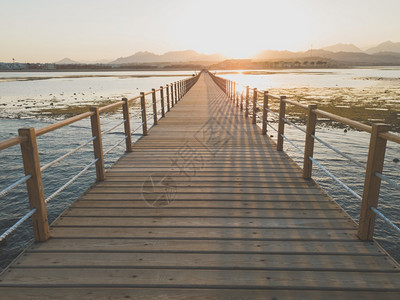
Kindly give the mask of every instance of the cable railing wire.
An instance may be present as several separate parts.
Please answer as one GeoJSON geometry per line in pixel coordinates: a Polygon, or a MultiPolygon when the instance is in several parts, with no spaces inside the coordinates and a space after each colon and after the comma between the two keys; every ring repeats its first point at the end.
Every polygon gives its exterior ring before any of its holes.
{"type": "Polygon", "coordinates": [[[275,116],[279,118],[279,114],[273,111],[268,108],[265,108],[266,110],[275,116]]]}
{"type": "Polygon", "coordinates": [[[278,130],[271,125],[270,122],[267,121],[266,123],[267,125],[268,126],[276,132],[278,132],[278,130]]]}
{"type": "Polygon", "coordinates": [[[375,214],[381,218],[394,229],[399,233],[400,233],[400,228],[389,219],[381,212],[377,209],[375,207],[371,206],[370,208],[375,214]]]}
{"type": "Polygon", "coordinates": [[[123,121],[106,130],[102,131],[102,135],[108,134],[109,133],[126,122],[125,118],[123,121]]]}
{"type": "Polygon", "coordinates": [[[57,190],[51,195],[47,198],[45,199],[45,203],[47,203],[53,199],[55,197],[69,186],[77,179],[82,175],[92,166],[100,159],[97,158],[90,163],[82,170],[76,175],[72,178],[65,184],[57,190]]]}
{"type": "Polygon", "coordinates": [[[362,197],[355,192],[340,180],[335,176],[327,170],[321,165],[312,157],[310,155],[309,159],[314,163],[324,172],[335,181],[339,184],[350,193],[360,200],[362,200],[362,197]]]}
{"type": "Polygon", "coordinates": [[[1,242],[10,234],[16,230],[19,226],[36,212],[36,208],[34,208],[26,214],[18,221],[11,227],[0,236],[0,242],[1,242]]]}
{"type": "Polygon", "coordinates": [[[96,139],[96,137],[92,137],[84,143],[67,153],[49,163],[45,165],[40,168],[41,172],[45,171],[48,168],[52,166],[57,163],[73,154],[78,151],[91,142],[96,139]]]}
{"type": "Polygon", "coordinates": [[[388,183],[395,188],[399,190],[400,190],[400,185],[392,180],[386,176],[378,172],[376,172],[375,175],[376,176],[388,183]]]}
{"type": "Polygon", "coordinates": [[[142,128],[142,127],[144,123],[143,121],[136,129],[131,132],[134,133],[141,128],[142,128]]]}
{"type": "Polygon", "coordinates": [[[365,169],[365,166],[359,162],[353,159],[353,158],[337,149],[330,145],[326,142],[322,140],[316,136],[312,134],[311,133],[311,137],[312,137],[327,147],[340,155],[344,157],[355,164],[361,168],[365,169]]]}
{"type": "Polygon", "coordinates": [[[32,177],[30,174],[28,174],[17,181],[10,185],[6,188],[1,191],[0,193],[0,197],[4,196],[5,195],[12,190],[21,184],[24,183],[32,177]]]}
{"type": "Polygon", "coordinates": [[[283,134],[280,135],[287,141],[295,148],[304,155],[304,151],[302,150],[296,145],[288,138],[283,134]]]}
{"type": "Polygon", "coordinates": [[[124,138],[119,141],[109,149],[108,150],[104,152],[104,156],[106,156],[108,154],[118,146],[129,137],[125,135],[124,138]]]}
{"type": "Polygon", "coordinates": [[[282,120],[283,120],[288,124],[303,132],[304,133],[306,133],[306,131],[292,122],[285,118],[282,118],[282,120]]]}

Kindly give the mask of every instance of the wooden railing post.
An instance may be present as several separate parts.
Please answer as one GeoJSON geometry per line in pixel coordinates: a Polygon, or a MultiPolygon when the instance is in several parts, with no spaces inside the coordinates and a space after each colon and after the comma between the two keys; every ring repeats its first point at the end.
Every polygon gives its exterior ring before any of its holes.
{"type": "Polygon", "coordinates": [[[32,215],[32,219],[35,241],[40,242],[46,241],[50,236],[47,213],[40,167],[40,163],[35,130],[34,128],[23,128],[18,130],[21,137],[25,137],[24,141],[20,144],[24,168],[25,175],[31,175],[31,178],[26,181],[30,205],[30,209],[36,209],[36,212],[32,215]]]}
{"type": "Polygon", "coordinates": [[[286,96],[282,96],[281,95],[280,100],[279,120],[278,127],[277,148],[277,151],[283,151],[283,141],[284,129],[285,121],[282,119],[285,118],[286,104],[285,99],[286,101],[286,96]]]}
{"type": "Polygon", "coordinates": [[[177,85],[177,99],[179,102],[181,98],[180,93],[180,83],[178,80],[177,85]]]}
{"type": "Polygon", "coordinates": [[[267,131],[267,124],[268,110],[267,112],[268,104],[268,91],[264,91],[263,106],[263,115],[262,113],[263,118],[262,131],[262,135],[266,135],[267,131]]]}
{"type": "Polygon", "coordinates": [[[98,159],[95,165],[96,165],[96,178],[99,182],[105,180],[105,173],[104,160],[101,129],[100,121],[100,117],[99,108],[97,107],[91,107],[90,110],[94,113],[91,117],[92,136],[97,138],[93,139],[94,155],[95,159],[98,159]]]}
{"type": "Polygon", "coordinates": [[[175,95],[174,94],[175,99],[175,103],[176,105],[179,99],[178,98],[177,88],[177,84],[175,81],[174,85],[174,89],[175,95]]]}
{"type": "Polygon", "coordinates": [[[236,82],[233,82],[233,83],[232,98],[230,98],[234,101],[235,100],[236,88],[236,82]]]}
{"type": "Polygon", "coordinates": [[[312,166],[313,164],[309,157],[313,157],[314,147],[314,139],[311,135],[315,135],[317,116],[314,112],[313,110],[317,109],[317,105],[315,104],[312,104],[308,105],[308,115],[306,129],[305,146],[304,150],[303,173],[303,178],[306,179],[311,179],[312,175],[312,166]]]}
{"type": "Polygon", "coordinates": [[[127,136],[126,141],[126,152],[131,152],[133,151],[132,146],[132,138],[131,133],[130,118],[129,107],[129,103],[127,98],[123,98],[122,101],[124,102],[123,105],[123,115],[124,121],[125,119],[124,126],[125,136],[127,136]]]}
{"type": "Polygon", "coordinates": [[[246,91],[245,106],[245,116],[247,119],[249,112],[249,86],[246,86],[246,91]]]}
{"type": "Polygon", "coordinates": [[[244,92],[242,91],[240,99],[240,110],[243,111],[243,104],[244,96],[244,92]]]}
{"type": "Polygon", "coordinates": [[[174,85],[172,82],[171,87],[171,107],[174,107],[175,103],[174,94],[174,85]]]}
{"type": "Polygon", "coordinates": [[[375,214],[369,207],[373,207],[377,208],[380,188],[381,183],[381,179],[375,175],[377,173],[375,172],[382,173],[383,167],[387,140],[378,136],[380,133],[388,131],[388,126],[384,124],[373,124],[370,141],[368,157],[366,171],[365,175],[364,186],[360,215],[358,235],[361,240],[372,240],[375,222],[375,214]]]}
{"type": "Polygon", "coordinates": [[[256,124],[256,116],[257,102],[258,92],[256,88],[254,88],[253,93],[253,105],[252,120],[252,124],[256,124]]]}
{"type": "Polygon", "coordinates": [[[239,106],[239,94],[237,91],[236,96],[235,103],[238,108],[239,106]]]}
{"type": "Polygon", "coordinates": [[[160,91],[161,105],[161,113],[162,117],[165,117],[164,98],[164,89],[161,85],[160,87],[160,91]]]}
{"type": "Polygon", "coordinates": [[[152,101],[153,113],[153,117],[154,121],[153,125],[157,125],[158,123],[157,106],[156,93],[155,89],[152,89],[152,101]]]}
{"type": "Polygon", "coordinates": [[[145,97],[145,93],[141,92],[141,108],[142,122],[142,126],[143,136],[147,136],[148,132],[147,131],[147,119],[146,108],[145,97]]]}
{"type": "Polygon", "coordinates": [[[168,84],[166,87],[167,104],[167,112],[171,111],[170,110],[170,91],[169,91],[170,89],[168,84]]]}

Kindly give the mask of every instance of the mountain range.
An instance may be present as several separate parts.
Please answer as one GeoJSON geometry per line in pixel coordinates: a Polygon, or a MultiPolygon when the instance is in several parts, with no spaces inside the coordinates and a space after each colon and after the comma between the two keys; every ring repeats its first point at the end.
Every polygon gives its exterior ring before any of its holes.
{"type": "Polygon", "coordinates": [[[151,63],[174,62],[199,62],[208,61],[214,62],[223,60],[226,58],[220,54],[214,54],[208,55],[204,54],[200,54],[193,50],[186,50],[184,51],[175,51],[169,52],[159,55],[149,52],[138,52],[130,56],[126,57],[121,57],[111,62],[111,64],[117,64],[140,63],[151,63]]]}
{"type": "MultiPolygon", "coordinates": [[[[363,64],[387,64],[391,63],[400,64],[400,42],[396,43],[388,41],[363,51],[353,44],[345,44],[341,43],[318,49],[309,50],[304,52],[298,52],[270,50],[265,50],[250,58],[254,60],[291,59],[295,59],[303,57],[318,57],[330,59],[352,65],[363,64]]],[[[117,65],[132,64],[155,63],[206,63],[220,62],[229,58],[217,53],[213,54],[201,54],[193,50],[186,50],[184,51],[172,51],[160,55],[145,51],[136,53],[130,56],[119,58],[110,62],[104,60],[92,63],[110,64],[117,65]]],[[[65,58],[59,61],[54,64],[81,64],[90,62],[81,62],[75,61],[69,58],[65,58]]]]}
{"type": "Polygon", "coordinates": [[[352,66],[361,65],[392,65],[390,64],[399,65],[400,63],[400,43],[395,43],[388,41],[363,51],[353,44],[342,44],[342,43],[318,49],[314,49],[303,52],[265,50],[260,52],[252,58],[257,61],[274,60],[293,60],[303,58],[317,57],[332,60],[340,64],[352,66]]]}

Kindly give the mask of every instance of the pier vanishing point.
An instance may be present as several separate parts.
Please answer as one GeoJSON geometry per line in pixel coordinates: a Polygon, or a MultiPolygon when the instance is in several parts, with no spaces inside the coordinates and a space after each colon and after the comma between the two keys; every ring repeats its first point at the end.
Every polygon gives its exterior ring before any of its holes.
{"type": "Polygon", "coordinates": [[[50,227],[48,233],[36,232],[36,238],[44,234],[46,241],[32,243],[0,276],[0,299],[400,299],[400,267],[373,239],[361,240],[359,226],[311,179],[304,179],[303,170],[282,151],[276,151],[277,144],[258,127],[235,97],[230,97],[218,78],[207,72],[201,72],[190,89],[185,87],[181,97],[164,117],[157,120],[155,125],[124,154],[105,174],[96,162],[97,173],[104,176],[65,211],[50,227]]]}

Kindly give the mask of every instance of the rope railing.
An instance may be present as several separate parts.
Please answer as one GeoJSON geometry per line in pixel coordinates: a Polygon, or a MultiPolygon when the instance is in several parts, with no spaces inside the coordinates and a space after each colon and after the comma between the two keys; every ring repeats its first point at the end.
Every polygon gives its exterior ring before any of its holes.
{"type": "Polygon", "coordinates": [[[316,140],[328,148],[332,150],[338,154],[345,158],[356,165],[363,169],[365,169],[365,166],[359,162],[354,159],[350,156],[346,154],[341,151],[330,145],[329,144],[318,137],[312,134],[311,136],[316,140]]]}
{"type": "Polygon", "coordinates": [[[142,136],[146,136],[148,132],[147,127],[147,116],[152,115],[154,119],[153,126],[157,125],[157,120],[163,117],[191,88],[197,81],[200,74],[153,90],[130,99],[124,98],[108,105],[101,107],[91,107],[89,111],[45,127],[36,130],[32,128],[19,130],[19,136],[0,142],[0,151],[21,144],[24,167],[27,175],[0,191],[0,198],[18,186],[31,180],[31,184],[27,185],[29,202],[33,208],[16,223],[5,231],[0,237],[0,242],[13,232],[25,221],[30,217],[32,218],[36,241],[46,241],[50,236],[47,218],[46,204],[53,199],[77,180],[93,166],[96,166],[96,179],[100,181],[105,179],[104,157],[125,141],[126,145],[126,152],[132,152],[132,135],[142,127],[142,136]],[[90,117],[92,132],[92,137],[67,153],[44,165],[40,166],[36,137],[43,135],[72,124],[90,117]],[[44,197],[41,173],[75,153],[90,143],[93,144],[94,159],[80,171],[48,197],[44,197]],[[105,130],[101,130],[100,114],[111,111],[119,112],[121,107],[123,115],[122,121],[105,130]],[[124,124],[124,138],[118,141],[107,150],[103,152],[102,137],[110,133],[124,124]],[[136,115],[130,116],[130,106],[135,100],[140,100],[140,109],[134,112],[140,115],[141,121],[139,126],[132,131],[130,126],[136,115]],[[154,95],[151,104],[145,97],[149,95],[154,95]],[[146,109],[153,110],[152,114],[147,114],[146,109]],[[161,110],[157,110],[158,104],[161,110]],[[161,93],[158,97],[156,93],[161,93]]]}
{"type": "Polygon", "coordinates": [[[296,144],[283,134],[280,134],[280,136],[288,142],[296,149],[302,154],[304,155],[304,151],[299,148],[296,144]]]}
{"type": "Polygon", "coordinates": [[[382,219],[388,224],[395,230],[399,233],[400,233],[400,228],[389,219],[377,209],[375,207],[371,206],[370,209],[378,216],[382,219]]]}
{"type": "Polygon", "coordinates": [[[0,192],[0,197],[4,196],[5,195],[12,190],[17,187],[21,184],[24,183],[32,177],[30,174],[23,177],[17,181],[7,187],[0,192]]]}
{"type": "Polygon", "coordinates": [[[386,176],[378,172],[376,172],[375,175],[376,176],[380,178],[380,179],[385,181],[386,183],[390,184],[390,185],[398,190],[400,190],[400,184],[397,183],[392,180],[386,176]]]}
{"type": "Polygon", "coordinates": [[[251,88],[209,73],[211,77],[225,93],[229,99],[235,102],[241,90],[245,92],[245,96],[239,100],[246,117],[253,117],[253,124],[256,124],[256,119],[261,117],[256,112],[256,107],[261,107],[260,100],[263,99],[262,112],[263,112],[262,125],[262,134],[266,136],[267,128],[271,128],[278,133],[276,145],[278,151],[283,151],[283,140],[287,141],[302,154],[304,155],[303,164],[303,178],[310,179],[312,174],[312,166],[315,165],[355,197],[361,201],[361,206],[358,233],[359,238],[363,240],[372,240],[373,236],[375,215],[377,215],[385,220],[388,224],[396,226],[398,232],[399,231],[397,226],[376,209],[379,197],[380,185],[381,180],[386,182],[396,189],[400,189],[400,185],[382,174],[385,151],[387,140],[400,144],[400,136],[388,132],[388,126],[381,124],[374,124],[371,126],[318,109],[317,105],[311,104],[309,105],[288,99],[284,96],[277,96],[271,95],[266,91],[259,91],[255,88],[251,88]],[[322,117],[351,127],[371,134],[369,151],[366,166],[324,141],[315,135],[316,127],[317,117],[322,117]],[[365,170],[365,183],[362,197],[358,194],[330,172],[313,158],[314,146],[314,139],[356,165],[365,170]],[[301,109],[307,111],[307,122],[305,130],[287,119],[286,114],[286,104],[292,105],[301,109]],[[284,135],[284,125],[287,124],[293,126],[307,135],[305,139],[304,151],[294,144],[288,137],[284,135]],[[279,100],[279,113],[275,112],[270,109],[268,100],[279,100]],[[278,119],[278,129],[274,128],[268,120],[268,114],[271,114],[278,119]],[[372,210],[375,214],[368,213],[372,210]]]}
{"type": "Polygon", "coordinates": [[[110,133],[117,128],[125,123],[127,120],[124,119],[123,121],[117,124],[106,130],[102,131],[102,135],[105,135],[110,133]]]}
{"type": "Polygon", "coordinates": [[[74,182],[81,176],[92,166],[100,159],[97,158],[94,160],[86,166],[86,167],[73,177],[66,183],[58,189],[52,194],[47,198],[45,199],[45,203],[47,203],[50,201],[64,190],[68,187],[74,182]]]}
{"type": "Polygon", "coordinates": [[[106,151],[104,152],[104,156],[105,156],[115,149],[117,147],[128,138],[128,136],[124,136],[124,138],[119,141],[106,151]]]}
{"type": "Polygon", "coordinates": [[[319,164],[317,160],[310,156],[309,159],[324,172],[331,178],[344,188],[346,190],[358,199],[362,201],[362,197],[359,195],[345,184],[330,172],[320,164],[319,164]]]}
{"type": "Polygon", "coordinates": [[[15,231],[18,227],[19,227],[29,218],[36,212],[36,209],[33,209],[30,211],[21,218],[12,226],[0,236],[0,242],[4,241],[8,235],[15,231]]]}
{"type": "Polygon", "coordinates": [[[41,167],[40,170],[42,172],[59,162],[75,153],[93,141],[97,137],[92,137],[85,142],[69,152],[63,155],[49,163],[41,167]]]}

